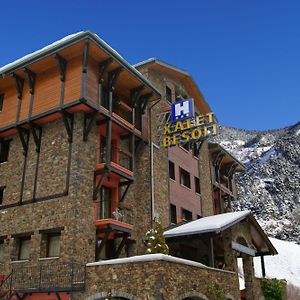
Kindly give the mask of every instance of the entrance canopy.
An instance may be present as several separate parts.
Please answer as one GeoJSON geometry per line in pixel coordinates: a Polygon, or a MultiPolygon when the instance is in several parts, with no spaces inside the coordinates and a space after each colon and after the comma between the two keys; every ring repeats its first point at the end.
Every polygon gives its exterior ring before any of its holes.
{"type": "Polygon", "coordinates": [[[227,229],[238,224],[239,222],[247,221],[250,227],[250,231],[252,242],[255,246],[256,250],[255,256],[268,255],[273,255],[278,254],[276,250],[269,239],[253,216],[250,211],[242,211],[238,212],[232,212],[210,216],[199,219],[176,227],[168,230],[164,232],[164,236],[167,240],[176,239],[186,240],[191,239],[195,239],[205,235],[206,236],[216,236],[220,234],[227,229]]]}

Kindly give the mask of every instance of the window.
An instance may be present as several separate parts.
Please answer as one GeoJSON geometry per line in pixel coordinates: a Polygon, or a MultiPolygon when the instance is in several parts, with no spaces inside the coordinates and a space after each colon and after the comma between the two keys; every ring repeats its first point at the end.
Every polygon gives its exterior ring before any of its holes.
{"type": "Polygon", "coordinates": [[[111,218],[111,189],[108,188],[103,186],[100,190],[99,192],[98,199],[99,203],[98,204],[98,219],[104,219],[111,218]]]}
{"type": "Polygon", "coordinates": [[[188,151],[189,151],[190,148],[189,143],[184,143],[186,144],[181,144],[181,147],[188,151]]]}
{"type": "Polygon", "coordinates": [[[4,95],[5,94],[0,94],[0,112],[4,111],[3,110],[4,95]]]}
{"type": "Polygon", "coordinates": [[[19,238],[19,247],[18,256],[18,260],[28,260],[30,256],[30,255],[31,237],[30,236],[24,237],[19,238]]]}
{"type": "Polygon", "coordinates": [[[184,209],[182,209],[182,220],[185,221],[192,221],[192,212],[188,210],[184,209]]]}
{"type": "Polygon", "coordinates": [[[175,167],[173,162],[169,161],[169,178],[173,179],[174,181],[175,179],[175,167]]]}
{"type": "Polygon", "coordinates": [[[5,244],[4,243],[4,239],[0,239],[0,260],[1,262],[4,258],[4,248],[5,244]]]}
{"type": "Polygon", "coordinates": [[[200,182],[199,178],[195,177],[194,176],[195,182],[195,192],[198,194],[200,194],[200,182]]]}
{"type": "Polygon", "coordinates": [[[170,204],[170,222],[174,224],[177,224],[177,217],[176,210],[176,206],[172,204],[170,204]]]}
{"type": "Polygon", "coordinates": [[[2,205],[4,196],[4,191],[5,187],[0,187],[0,205],[2,205]]]}
{"type": "Polygon", "coordinates": [[[167,85],[166,87],[166,100],[170,103],[172,103],[172,91],[167,85]]]}
{"type": "Polygon", "coordinates": [[[189,188],[191,188],[190,175],[190,173],[181,168],[179,168],[180,174],[180,184],[181,184],[189,188]]]}
{"type": "Polygon", "coordinates": [[[10,142],[12,140],[2,140],[0,143],[0,163],[6,162],[8,159],[9,150],[10,142]]]}
{"type": "Polygon", "coordinates": [[[198,153],[197,144],[195,143],[194,142],[192,148],[193,156],[197,158],[198,158],[198,153]]]}
{"type": "Polygon", "coordinates": [[[47,234],[47,246],[46,257],[58,257],[60,253],[60,242],[61,234],[60,232],[58,233],[51,233],[47,234]]]}

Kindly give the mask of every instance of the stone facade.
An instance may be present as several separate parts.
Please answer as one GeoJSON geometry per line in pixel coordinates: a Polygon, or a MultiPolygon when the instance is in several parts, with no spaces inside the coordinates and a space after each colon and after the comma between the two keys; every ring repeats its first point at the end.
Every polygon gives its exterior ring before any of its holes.
{"type": "Polygon", "coordinates": [[[215,294],[218,289],[228,299],[238,299],[239,295],[237,277],[235,273],[195,266],[161,260],[155,261],[126,263],[109,265],[89,266],[88,273],[89,283],[85,294],[77,296],[76,300],[95,300],[107,295],[111,291],[114,296],[129,295],[128,299],[150,300],[157,300],[161,299],[170,300],[181,300],[189,296],[202,295],[202,300],[211,299],[217,299],[215,294]]]}
{"type": "MultiPolygon", "coordinates": [[[[16,206],[1,210],[1,223],[0,236],[6,237],[5,242],[10,247],[5,247],[5,263],[1,262],[1,273],[7,274],[7,270],[11,268],[10,261],[17,261],[17,240],[14,235],[30,233],[31,237],[31,251],[29,263],[37,264],[42,252],[42,231],[59,228],[61,229],[60,261],[73,260],[80,262],[90,261],[94,259],[95,230],[93,220],[92,190],[93,186],[93,174],[96,158],[96,125],[91,132],[88,142],[82,142],[82,130],[83,114],[77,113],[74,118],[73,142],[69,145],[62,119],[51,122],[44,126],[42,140],[37,179],[37,185],[36,202],[16,206]],[[70,150],[70,177],[67,176],[68,154],[70,150]],[[39,198],[48,196],[49,200],[39,201],[39,198]],[[51,195],[63,195],[52,200],[51,195]],[[63,196],[64,191],[67,195],[63,196]]],[[[18,161],[24,162],[21,143],[17,136],[14,136],[11,144],[9,161],[0,166],[2,184],[6,186],[3,205],[12,204],[18,202],[20,198],[20,187],[22,180],[22,171],[14,172],[14,168],[18,161]]],[[[23,202],[32,198],[37,155],[31,136],[29,145],[29,149],[25,171],[25,181],[23,193],[24,197],[23,202]]]]}

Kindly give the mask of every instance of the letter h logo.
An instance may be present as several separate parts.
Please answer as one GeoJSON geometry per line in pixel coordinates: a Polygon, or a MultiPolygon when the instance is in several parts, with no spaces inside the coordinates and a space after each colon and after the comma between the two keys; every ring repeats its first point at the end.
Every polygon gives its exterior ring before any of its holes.
{"type": "Polygon", "coordinates": [[[176,122],[176,121],[194,117],[194,106],[193,99],[186,99],[172,104],[172,122],[176,122]]]}

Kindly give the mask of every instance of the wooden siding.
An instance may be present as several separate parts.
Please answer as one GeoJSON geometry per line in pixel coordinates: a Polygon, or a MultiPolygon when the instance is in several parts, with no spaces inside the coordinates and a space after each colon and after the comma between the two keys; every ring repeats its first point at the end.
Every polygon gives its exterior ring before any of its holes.
{"type": "Polygon", "coordinates": [[[36,82],[34,99],[33,104],[33,109],[32,113],[34,115],[45,112],[59,105],[60,97],[60,79],[58,71],[56,67],[54,67],[43,73],[37,75],[36,82]]]}
{"type": "Polygon", "coordinates": [[[30,98],[29,87],[27,81],[24,82],[23,96],[21,102],[20,116],[20,120],[23,120],[28,119],[29,115],[30,103],[30,98]]]}
{"type": "Polygon", "coordinates": [[[67,62],[66,78],[65,83],[65,92],[64,103],[69,103],[79,99],[81,95],[82,70],[82,56],[78,56],[67,62]]]}
{"type": "Polygon", "coordinates": [[[3,127],[13,124],[16,122],[16,117],[18,102],[16,90],[17,89],[13,86],[6,90],[3,90],[4,94],[3,110],[0,114],[0,128],[3,127]]]}
{"type": "MultiPolygon", "coordinates": [[[[54,65],[43,72],[36,74],[36,81],[33,98],[32,115],[33,116],[46,112],[60,105],[61,91],[61,84],[60,75],[57,66],[54,65]]],[[[64,103],[68,103],[79,99],[81,94],[82,66],[82,58],[78,56],[68,62],[66,73],[64,103]]],[[[0,128],[2,128],[16,123],[16,118],[18,106],[18,102],[17,93],[15,85],[11,85],[1,89],[1,93],[4,93],[4,99],[3,110],[0,114],[0,128]]],[[[20,122],[29,119],[30,101],[31,97],[27,80],[25,79],[20,110],[20,122]]],[[[19,76],[26,77],[21,72],[19,76]]]]}
{"type": "Polygon", "coordinates": [[[94,59],[90,58],[89,57],[87,76],[87,93],[86,95],[88,99],[89,100],[96,104],[97,104],[98,94],[98,82],[99,66],[98,68],[99,63],[97,63],[94,59]]]}

